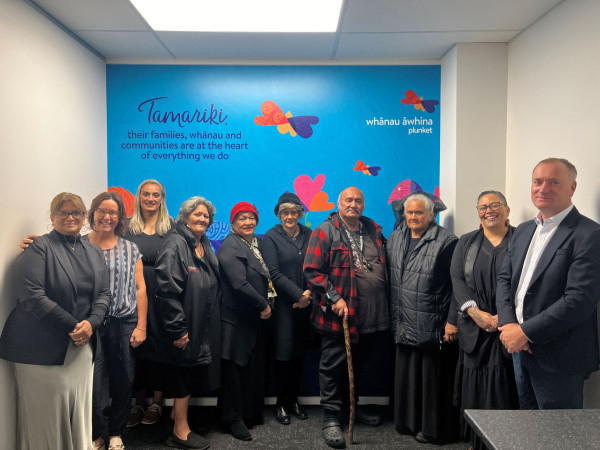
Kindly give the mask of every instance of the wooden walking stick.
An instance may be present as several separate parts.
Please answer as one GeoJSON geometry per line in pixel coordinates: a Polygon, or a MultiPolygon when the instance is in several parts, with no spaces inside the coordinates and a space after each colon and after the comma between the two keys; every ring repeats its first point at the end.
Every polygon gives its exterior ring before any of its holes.
{"type": "Polygon", "coordinates": [[[343,316],[343,326],[348,369],[349,383],[350,407],[348,441],[349,445],[353,445],[353,432],[355,416],[355,398],[354,393],[355,389],[351,347],[349,330],[348,325],[348,319],[346,315],[343,316]]]}

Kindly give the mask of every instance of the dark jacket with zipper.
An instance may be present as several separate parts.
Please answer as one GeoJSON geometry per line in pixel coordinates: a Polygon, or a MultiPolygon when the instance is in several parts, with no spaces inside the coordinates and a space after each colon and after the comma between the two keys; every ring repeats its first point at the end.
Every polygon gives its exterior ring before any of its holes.
{"type": "Polygon", "coordinates": [[[450,275],[450,265],[453,252],[458,238],[448,230],[438,225],[433,220],[411,253],[405,256],[408,261],[404,261],[406,249],[410,239],[410,230],[405,226],[399,228],[390,235],[387,246],[388,262],[390,270],[391,296],[390,321],[392,332],[396,343],[417,347],[439,345],[443,342],[444,328],[447,321],[456,325],[456,308],[452,301],[452,287],[450,275]]]}
{"type": "Polygon", "coordinates": [[[220,337],[218,331],[211,327],[211,316],[219,315],[221,288],[218,262],[207,237],[203,234],[201,241],[205,256],[202,261],[195,255],[196,238],[185,224],[177,223],[167,234],[156,263],[157,287],[156,300],[162,329],[158,332],[162,342],[162,350],[158,359],[165,363],[182,366],[195,366],[209,364],[213,358],[219,358],[220,337]],[[173,342],[183,337],[187,332],[190,342],[184,350],[174,347],[173,342]]]}
{"type": "MultiPolygon", "coordinates": [[[[312,231],[304,263],[304,272],[309,285],[313,291],[312,325],[320,333],[344,336],[342,318],[333,312],[331,308],[332,304],[342,298],[346,301],[348,309],[348,323],[351,342],[355,343],[359,341],[358,326],[358,319],[356,315],[358,290],[356,284],[352,248],[346,235],[342,230],[341,219],[338,212],[330,213],[329,218],[312,231]]],[[[382,233],[382,229],[376,222],[362,215],[360,221],[377,249],[379,262],[386,268],[385,238],[382,233]]]]}

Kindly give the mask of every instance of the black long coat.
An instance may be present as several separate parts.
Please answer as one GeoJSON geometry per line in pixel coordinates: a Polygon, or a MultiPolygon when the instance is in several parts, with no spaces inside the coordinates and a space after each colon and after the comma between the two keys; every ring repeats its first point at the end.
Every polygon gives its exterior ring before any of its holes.
{"type": "Polygon", "coordinates": [[[222,359],[230,360],[241,366],[246,366],[255,347],[258,332],[262,320],[259,315],[268,305],[267,299],[268,289],[268,278],[261,264],[252,251],[239,235],[229,234],[222,243],[217,253],[222,277],[223,287],[221,316],[222,334],[222,359]]]}
{"type": "Polygon", "coordinates": [[[307,284],[303,271],[303,263],[311,233],[311,229],[299,224],[300,230],[298,238],[303,245],[299,248],[296,244],[285,232],[281,225],[277,225],[266,232],[261,244],[261,251],[270,273],[271,278],[277,293],[272,319],[274,332],[275,356],[277,360],[286,361],[302,356],[305,344],[310,332],[310,318],[311,306],[301,309],[292,307],[299,299],[306,289],[307,284]]]}

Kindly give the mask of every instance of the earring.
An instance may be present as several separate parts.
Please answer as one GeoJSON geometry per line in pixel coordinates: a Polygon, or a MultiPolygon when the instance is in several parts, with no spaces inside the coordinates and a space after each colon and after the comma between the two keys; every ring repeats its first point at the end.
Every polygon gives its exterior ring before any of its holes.
{"type": "Polygon", "coordinates": [[[508,217],[505,222],[505,225],[508,226],[510,225],[510,220],[508,217]]]}

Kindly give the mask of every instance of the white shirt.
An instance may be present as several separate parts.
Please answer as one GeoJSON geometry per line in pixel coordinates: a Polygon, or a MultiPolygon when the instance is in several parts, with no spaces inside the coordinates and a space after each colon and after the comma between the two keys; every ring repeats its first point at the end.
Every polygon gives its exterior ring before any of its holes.
{"type": "Polygon", "coordinates": [[[560,224],[571,211],[575,205],[571,204],[569,207],[552,217],[542,221],[541,213],[538,213],[534,219],[537,225],[536,229],[531,240],[521,273],[520,279],[516,294],[515,304],[516,308],[515,312],[519,324],[523,323],[523,305],[525,297],[531,281],[532,276],[537,266],[539,259],[551,238],[560,224]]]}

